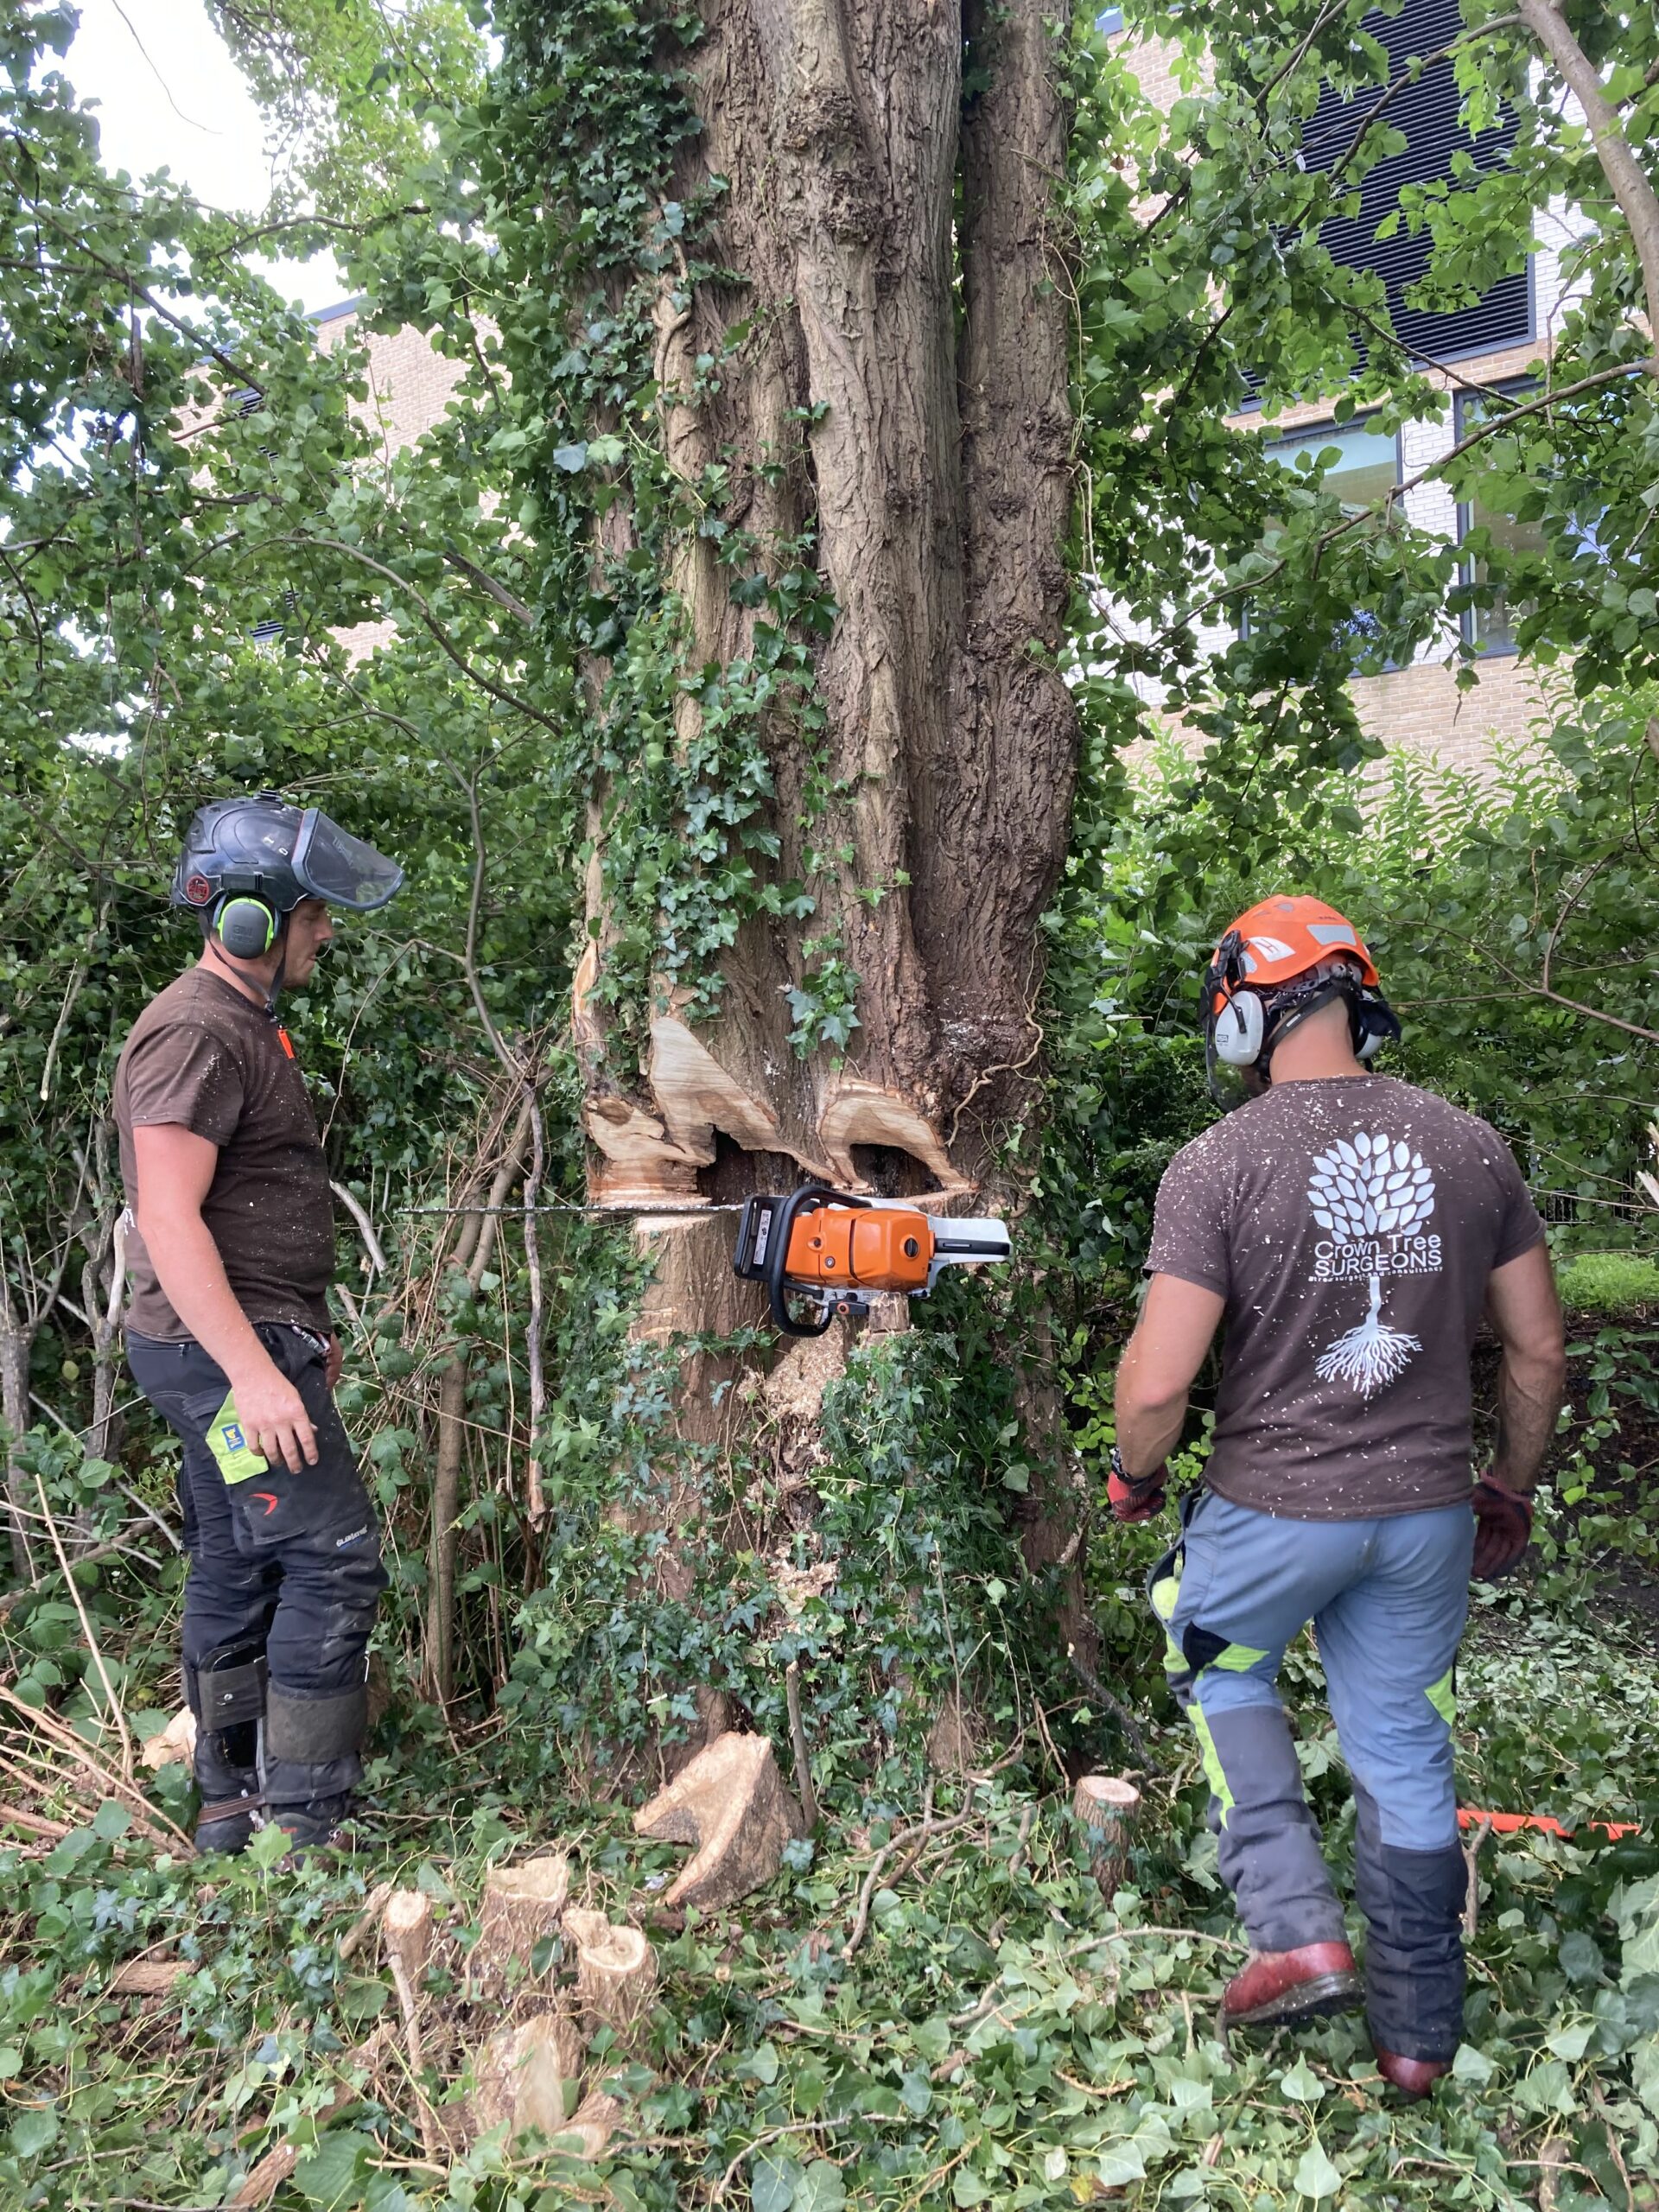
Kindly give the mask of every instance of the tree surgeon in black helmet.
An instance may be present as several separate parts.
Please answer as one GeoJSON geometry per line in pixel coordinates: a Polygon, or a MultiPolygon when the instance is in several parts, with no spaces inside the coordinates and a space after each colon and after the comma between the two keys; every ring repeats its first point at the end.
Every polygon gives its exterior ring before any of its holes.
{"type": "Polygon", "coordinates": [[[266,1820],[283,1827],[296,1853],[325,1846],[340,1833],[362,1770],[367,1645],[385,1574],[375,1516],[332,1395],[341,1363],[326,1301],[334,1270],[333,1205],[324,1156],[303,1078],[276,1011],[281,990],[305,986],[331,933],[330,906],[372,912],[398,890],[403,871],[322,815],[264,793],[214,802],[193,819],[172,886],[172,903],[195,911],[204,939],[199,961],[156,997],[137,1021],[118,1061],[114,1095],[124,1179],[133,1223],[128,1359],[139,1388],[183,1440],[179,1489],[190,1562],[181,1638],[186,1696],[197,1719],[198,1849],[238,1852],[266,1820]]]}

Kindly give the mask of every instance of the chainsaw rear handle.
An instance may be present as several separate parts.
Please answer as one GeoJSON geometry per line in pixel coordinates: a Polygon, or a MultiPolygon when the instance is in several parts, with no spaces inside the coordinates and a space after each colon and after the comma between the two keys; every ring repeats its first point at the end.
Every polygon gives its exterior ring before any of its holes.
{"type": "MultiPolygon", "coordinates": [[[[782,1332],[798,1338],[815,1338],[827,1332],[836,1317],[834,1306],[827,1299],[818,1300],[819,1319],[810,1321],[798,1320],[789,1312],[786,1268],[791,1233],[796,1220],[804,1211],[829,1204],[854,1208],[868,1208],[868,1201],[816,1185],[808,1185],[788,1194],[779,1203],[771,1221],[764,1257],[759,1271],[766,1286],[772,1319],[782,1332]]],[[[747,1217],[739,1236],[741,1249],[749,1249],[747,1217]]]]}

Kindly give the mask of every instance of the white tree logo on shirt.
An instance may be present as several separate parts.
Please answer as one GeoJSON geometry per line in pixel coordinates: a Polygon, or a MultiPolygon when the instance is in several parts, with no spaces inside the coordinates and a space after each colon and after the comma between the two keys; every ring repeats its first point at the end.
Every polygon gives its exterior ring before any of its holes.
{"type": "Polygon", "coordinates": [[[1316,1363],[1320,1380],[1348,1382],[1367,1397],[1397,1378],[1422,1345],[1418,1336],[1385,1325],[1381,1313],[1384,1240],[1411,1236],[1420,1230],[1433,1210],[1436,1189],[1432,1173],[1418,1152],[1384,1134],[1357,1133],[1319,1155],[1313,1160],[1307,1197],[1315,1218],[1339,1246],[1362,1247],[1369,1261],[1369,1305],[1365,1319],[1329,1344],[1316,1363]]]}

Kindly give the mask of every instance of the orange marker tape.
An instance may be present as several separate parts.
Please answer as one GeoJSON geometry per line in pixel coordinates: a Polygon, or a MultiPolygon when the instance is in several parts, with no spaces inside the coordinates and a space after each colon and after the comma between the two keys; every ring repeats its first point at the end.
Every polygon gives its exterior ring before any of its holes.
{"type": "Polygon", "coordinates": [[[1586,1821],[1580,1830],[1571,1829],[1551,1815],[1484,1811],[1470,1808],[1459,1808],[1458,1821],[1459,1827],[1466,1830],[1484,1822],[1496,1834],[1507,1834],[1528,1831],[1541,1832],[1569,1840],[1580,1832],[1592,1832],[1611,1841],[1642,1834],[1639,1824],[1586,1821]]]}

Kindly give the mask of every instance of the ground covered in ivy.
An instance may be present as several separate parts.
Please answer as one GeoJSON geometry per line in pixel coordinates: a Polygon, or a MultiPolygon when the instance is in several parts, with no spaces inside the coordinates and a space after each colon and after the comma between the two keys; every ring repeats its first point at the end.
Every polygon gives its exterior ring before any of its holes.
{"type": "MultiPolygon", "coordinates": [[[[1459,1670],[1463,1795],[1478,1808],[1551,1812],[1577,1835],[1493,1837],[1480,1853],[1467,2038],[1451,2080],[1417,2108],[1384,2093],[1357,2019],[1223,2047],[1217,1992],[1240,1957],[1187,1745],[1173,1725],[1151,1738],[1143,1828],[1127,1883],[1109,1902],[1090,1878],[1040,1726],[983,1781],[938,1785],[931,1833],[875,1862],[917,1807],[846,1824],[733,1915],[654,1932],[663,1981],[649,2027],[631,2048],[595,2044],[590,2071],[625,2099],[623,2126],[596,2168],[487,2137],[454,2164],[426,2162],[391,1991],[372,1942],[340,1955],[371,1887],[391,1873],[427,1890],[464,1944],[487,1859],[556,1841],[575,1853],[577,1889],[616,1915],[647,1918],[677,1852],[634,1841],[624,1815],[517,1800],[507,1740],[488,1738],[470,1759],[410,1734],[375,1774],[383,1840],[351,1865],[297,1874],[272,1868],[259,1845],[244,1862],[170,1860],[135,1840],[114,1804],[62,1839],[0,1846],[0,2201],[9,2208],[226,2206],[276,2144],[304,2151],[275,2202],[335,2208],[476,2207],[503,2212],[606,2202],[634,2212],[726,2203],[770,2212],[1060,2205],[1284,2207],[1659,2207],[1659,1690],[1641,1637],[1504,1599],[1485,1607],[1459,1670]],[[181,1959],[188,1970],[160,1997],[112,1994],[117,1967],[140,1957],[181,1959]],[[385,2022],[397,2063],[354,2072],[349,2053],[385,2022]],[[1609,1842],[1590,1821],[1637,1821],[1642,1834],[1609,1842]],[[868,1924],[847,1955],[865,1892],[868,1924]]],[[[1306,1767],[1335,1863],[1346,1872],[1352,1827],[1311,1649],[1287,1663],[1306,1767]]],[[[465,1974],[441,1970],[425,1997],[434,2030],[465,2008],[465,1974]]],[[[465,2088],[455,2072],[425,2087],[441,2102],[465,2088]]]]}

